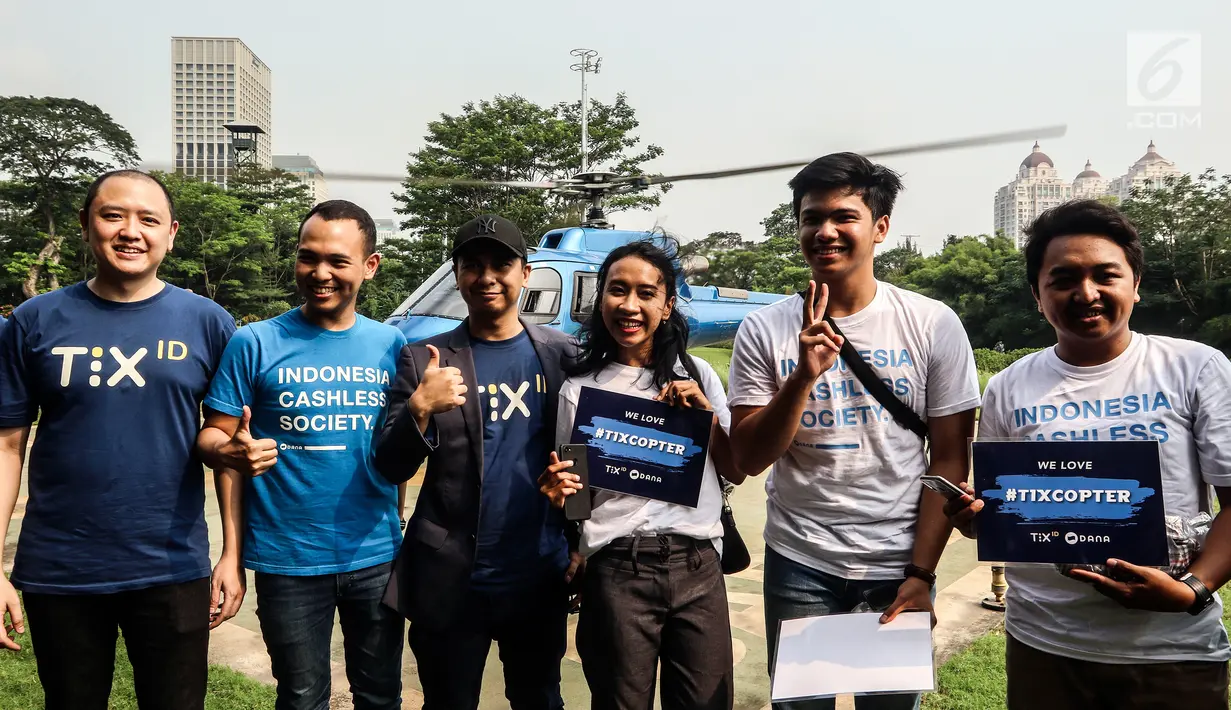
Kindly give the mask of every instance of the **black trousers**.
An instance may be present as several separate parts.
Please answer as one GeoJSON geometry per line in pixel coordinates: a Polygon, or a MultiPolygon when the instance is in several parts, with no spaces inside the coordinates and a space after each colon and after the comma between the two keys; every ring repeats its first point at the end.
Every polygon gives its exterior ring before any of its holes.
{"type": "Polygon", "coordinates": [[[206,691],[208,662],[210,578],[190,582],[104,595],[61,595],[25,593],[23,599],[40,681],[43,686],[47,710],[107,710],[112,685],[118,632],[122,632],[134,675],[135,690],[140,710],[203,710],[206,691]]]}
{"type": "Polygon", "coordinates": [[[411,622],[408,634],[409,647],[415,656],[424,697],[424,710],[473,710],[478,708],[484,667],[493,641],[497,643],[505,682],[506,698],[512,710],[560,710],[563,706],[560,690],[560,664],[566,651],[568,605],[567,588],[561,572],[559,578],[523,588],[500,590],[469,590],[464,613],[454,625],[444,628],[418,621],[411,622]]]}
{"type": "Polygon", "coordinates": [[[1007,707],[1011,710],[1033,710],[1039,708],[1050,710],[1164,710],[1175,708],[1190,710],[1224,710],[1228,704],[1228,663],[1193,661],[1137,664],[1107,664],[1061,657],[1038,650],[1019,641],[1010,634],[1007,639],[1006,659],[1007,679],[1007,707]]]}
{"type": "Polygon", "coordinates": [[[665,710],[731,710],[733,703],[733,657],[728,605],[719,556],[710,542],[676,535],[659,535],[654,537],[622,538],[612,542],[587,560],[576,643],[595,710],[652,710],[657,674],[661,662],[661,707],[665,710]]]}

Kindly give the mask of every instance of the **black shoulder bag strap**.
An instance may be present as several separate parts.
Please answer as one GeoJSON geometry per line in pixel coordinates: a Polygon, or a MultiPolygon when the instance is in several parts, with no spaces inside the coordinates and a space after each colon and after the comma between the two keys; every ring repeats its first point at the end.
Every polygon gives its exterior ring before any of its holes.
{"type": "MultiPolygon", "coordinates": [[[[928,428],[916,412],[894,395],[856,350],[851,341],[843,336],[843,343],[840,354],[850,369],[873,397],[888,410],[894,420],[926,441],[928,436],[928,428]]],[[[826,315],[824,319],[838,336],[843,334],[832,318],[826,315]]]]}
{"type": "MultiPolygon", "coordinates": [[[[723,528],[723,550],[720,561],[721,568],[724,574],[737,574],[750,566],[751,560],[749,551],[737,528],[728,496],[729,484],[715,471],[722,500],[720,518],[723,528]]],[[[685,352],[680,355],[681,363],[691,379],[704,389],[699,372],[690,355],[685,352]]],[[[676,375],[675,379],[682,379],[676,375]]]]}

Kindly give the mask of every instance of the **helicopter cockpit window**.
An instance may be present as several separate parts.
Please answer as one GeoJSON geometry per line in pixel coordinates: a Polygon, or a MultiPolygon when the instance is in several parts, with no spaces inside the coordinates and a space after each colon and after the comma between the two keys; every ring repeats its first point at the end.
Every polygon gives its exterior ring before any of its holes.
{"type": "Polygon", "coordinates": [[[452,277],[452,262],[445,262],[437,270],[421,282],[405,300],[389,315],[392,317],[403,316],[407,315],[411,308],[421,300],[442,279],[447,276],[452,277]]]}
{"type": "Polygon", "coordinates": [[[581,322],[591,314],[594,305],[597,286],[597,273],[591,273],[577,272],[575,278],[571,315],[574,321],[581,322]]]}
{"type": "Polygon", "coordinates": [[[433,286],[410,308],[409,315],[414,316],[435,316],[459,320],[465,319],[468,314],[467,307],[456,286],[456,280],[449,262],[447,271],[443,268],[438,270],[434,277],[438,277],[433,286]]]}
{"type": "Polygon", "coordinates": [[[561,296],[562,282],[560,274],[552,268],[534,268],[531,273],[525,288],[520,310],[522,316],[528,323],[547,324],[555,320],[559,312],[561,296]]]}

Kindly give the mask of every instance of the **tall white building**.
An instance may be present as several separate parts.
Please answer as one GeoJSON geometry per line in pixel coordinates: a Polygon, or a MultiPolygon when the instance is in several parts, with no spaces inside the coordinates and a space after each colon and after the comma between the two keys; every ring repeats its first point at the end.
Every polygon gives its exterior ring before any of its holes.
{"type": "Polygon", "coordinates": [[[1127,173],[1112,180],[1108,187],[1108,194],[1118,197],[1121,203],[1131,198],[1131,188],[1150,189],[1159,189],[1164,187],[1165,178],[1178,176],[1182,174],[1173,161],[1169,161],[1158,154],[1154,142],[1151,140],[1144,155],[1128,168],[1127,173]]]}
{"type": "Polygon", "coordinates": [[[326,178],[320,168],[310,156],[302,155],[274,155],[273,160],[273,167],[293,174],[299,181],[308,186],[313,205],[329,200],[328,186],[326,178]]]}
{"type": "Polygon", "coordinates": [[[394,219],[373,219],[376,225],[377,237],[377,244],[378,248],[391,239],[403,239],[407,236],[400,228],[398,220],[394,219]]]}
{"type": "Polygon", "coordinates": [[[1084,169],[1076,177],[1073,184],[1073,199],[1094,199],[1107,194],[1108,181],[1093,169],[1092,163],[1087,159],[1084,169]]]}
{"type": "Polygon", "coordinates": [[[1051,207],[1058,205],[1071,199],[1073,187],[1068,181],[1061,178],[1051,158],[1042,151],[1036,141],[1031,152],[1020,164],[1015,179],[997,191],[994,202],[994,230],[1001,230],[1021,248],[1024,231],[1040,213],[1051,207]]]}
{"type": "Polygon", "coordinates": [[[240,39],[209,37],[173,37],[171,51],[173,149],[176,171],[223,185],[236,160],[227,124],[258,125],[265,132],[257,136],[257,163],[264,167],[272,167],[271,132],[271,70],[240,39]]]}
{"type": "Polygon", "coordinates": [[[1051,158],[1042,152],[1037,142],[1028,156],[1022,161],[1015,179],[997,191],[994,201],[994,229],[1001,230],[1021,248],[1024,244],[1025,230],[1043,211],[1072,199],[1095,199],[1106,196],[1114,196],[1122,203],[1131,198],[1131,188],[1159,189],[1164,186],[1166,178],[1182,174],[1173,161],[1169,161],[1158,154],[1152,140],[1145,154],[1129,168],[1127,174],[1108,180],[1094,170],[1088,158],[1084,168],[1070,184],[1061,178],[1051,158]]]}

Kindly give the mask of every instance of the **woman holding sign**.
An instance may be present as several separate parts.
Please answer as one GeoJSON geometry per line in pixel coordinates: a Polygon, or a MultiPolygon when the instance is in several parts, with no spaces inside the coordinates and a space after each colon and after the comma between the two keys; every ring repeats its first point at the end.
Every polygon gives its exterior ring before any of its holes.
{"type": "MultiPolygon", "coordinates": [[[[705,459],[695,507],[651,498],[653,486],[645,486],[645,497],[603,490],[593,493],[591,518],[581,523],[581,552],[588,558],[576,641],[595,708],[650,708],[660,659],[662,680],[661,701],[663,708],[732,708],[733,698],[733,661],[727,601],[720,559],[723,530],[721,519],[722,495],[718,475],[736,484],[745,478],[733,466],[728,437],[729,415],[722,383],[710,365],[687,355],[688,324],[676,307],[677,270],[669,253],[649,242],[636,242],[611,251],[598,273],[596,309],[581,331],[581,358],[560,391],[556,444],[574,443],[574,424],[593,442],[649,440],[591,427],[591,422],[574,422],[584,387],[713,413],[708,450],[697,449],[705,459]]],[[[569,495],[590,495],[571,471],[573,461],[560,461],[554,452],[540,482],[543,492],[560,508],[569,495]]],[[[655,417],[622,411],[640,409],[631,405],[611,414],[640,416],[639,424],[655,417]]],[[[636,464],[654,457],[634,457],[623,475],[633,478],[636,464]]],[[[644,427],[628,423],[627,431],[645,431],[644,427]]]]}

